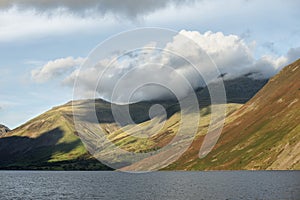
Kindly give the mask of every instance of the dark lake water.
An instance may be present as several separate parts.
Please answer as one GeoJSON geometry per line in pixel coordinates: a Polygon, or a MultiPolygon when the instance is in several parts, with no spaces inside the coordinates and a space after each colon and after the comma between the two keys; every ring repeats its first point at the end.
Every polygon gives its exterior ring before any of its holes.
{"type": "Polygon", "coordinates": [[[86,199],[104,199],[115,200],[128,199],[132,200],[139,199],[143,200],[158,199],[182,200],[217,199],[270,199],[274,200],[285,199],[300,199],[300,171],[234,171],[226,172],[222,171],[218,172],[157,172],[136,174],[117,172],[50,172],[28,171],[0,171],[0,199],[86,199]]]}

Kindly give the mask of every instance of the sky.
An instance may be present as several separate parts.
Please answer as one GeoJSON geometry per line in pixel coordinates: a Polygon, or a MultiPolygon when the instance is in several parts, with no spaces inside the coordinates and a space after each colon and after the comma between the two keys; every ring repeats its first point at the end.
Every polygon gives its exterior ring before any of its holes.
{"type": "MultiPolygon", "coordinates": [[[[160,1],[148,0],[126,0],[122,1],[112,0],[92,0],[88,1],[50,0],[0,0],[0,123],[14,128],[55,106],[60,105],[72,100],[74,80],[78,77],[84,85],[84,91],[88,93],[94,89],[88,87],[97,81],[97,73],[101,73],[109,61],[115,60],[108,73],[104,76],[102,88],[98,88],[101,97],[109,99],[112,95],[111,91],[116,82],[126,74],[131,71],[131,75],[124,78],[125,82],[121,88],[123,92],[114,101],[123,101],[123,95],[131,91],[136,83],[148,76],[149,82],[154,76],[149,76],[154,69],[159,70],[161,66],[144,67],[142,63],[153,61],[170,66],[179,74],[183,74],[190,81],[193,89],[201,85],[192,69],[183,61],[165,53],[162,54],[148,48],[158,45],[152,41],[144,45],[139,53],[132,52],[120,57],[120,53],[112,54],[98,61],[97,65],[79,71],[81,65],[87,60],[90,53],[98,44],[122,32],[148,27],[155,27],[174,31],[167,42],[160,47],[164,50],[176,50],[195,61],[200,57],[201,52],[209,55],[223,73],[228,73],[228,79],[251,71],[259,74],[257,78],[268,78],[277,73],[284,66],[300,57],[300,2],[296,0],[281,1],[277,0],[230,0],[226,1],[214,0],[187,0],[183,1],[171,0],[160,1]],[[186,38],[190,39],[199,46],[192,48],[186,44],[186,38]]],[[[175,90],[184,91],[181,95],[186,95],[187,91],[182,85],[176,74],[171,76],[167,69],[155,77],[155,81],[162,82],[169,76],[168,83],[170,87],[175,84],[175,90]]],[[[142,100],[166,95],[166,91],[155,88],[149,88],[136,94],[134,101],[142,100]]],[[[114,49],[122,48],[121,44],[114,43],[114,49]]],[[[143,37],[137,30],[136,38],[143,37]]]]}

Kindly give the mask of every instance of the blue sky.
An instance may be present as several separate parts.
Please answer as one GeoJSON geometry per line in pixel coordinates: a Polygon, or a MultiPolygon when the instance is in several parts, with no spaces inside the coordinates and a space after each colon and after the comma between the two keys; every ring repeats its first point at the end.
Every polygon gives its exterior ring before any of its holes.
{"type": "Polygon", "coordinates": [[[71,57],[75,59],[87,57],[90,51],[99,43],[107,38],[120,32],[140,27],[158,27],[167,28],[177,31],[196,31],[203,34],[209,30],[213,33],[222,32],[224,36],[235,35],[247,45],[257,60],[266,55],[271,56],[275,60],[283,56],[288,57],[288,52],[292,52],[293,58],[300,57],[300,21],[299,2],[295,0],[280,1],[238,0],[221,1],[213,0],[192,1],[180,2],[171,0],[160,3],[154,3],[150,1],[124,1],[120,7],[120,1],[112,1],[108,3],[104,1],[92,1],[88,4],[77,0],[74,4],[69,5],[67,1],[52,1],[42,3],[34,0],[24,3],[18,0],[8,1],[0,0],[0,71],[1,75],[0,84],[0,124],[4,124],[12,128],[16,127],[50,108],[67,102],[72,99],[72,87],[62,84],[63,74],[57,74],[46,81],[37,81],[32,75],[32,71],[43,68],[50,61],[71,57]]]}

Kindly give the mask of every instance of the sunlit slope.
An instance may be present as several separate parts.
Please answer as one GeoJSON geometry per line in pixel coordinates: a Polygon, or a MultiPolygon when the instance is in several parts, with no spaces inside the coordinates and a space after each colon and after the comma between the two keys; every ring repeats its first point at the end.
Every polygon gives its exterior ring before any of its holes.
{"type": "Polygon", "coordinates": [[[25,124],[10,132],[4,137],[0,139],[0,159],[1,157],[0,167],[10,169],[99,169],[106,168],[100,163],[91,158],[78,137],[75,135],[74,126],[72,122],[72,109],[71,104],[66,104],[66,105],[54,108],[47,112],[31,120],[25,124]]]}
{"type": "Polygon", "coordinates": [[[278,169],[282,170],[289,169],[300,169],[300,59],[292,64],[286,67],[277,75],[271,79],[265,87],[261,90],[247,103],[243,107],[231,115],[228,120],[231,121],[225,127],[221,136],[217,144],[211,153],[203,159],[198,159],[198,152],[204,137],[197,138],[193,144],[189,151],[185,154],[175,163],[166,168],[169,170],[219,170],[242,169],[278,169]]]}
{"type": "MultiPolygon", "coordinates": [[[[102,100],[85,100],[72,102],[66,104],[52,109],[39,116],[10,132],[0,137],[0,168],[5,169],[58,169],[75,170],[80,169],[95,170],[110,169],[92,157],[86,149],[78,135],[79,134],[75,129],[73,118],[73,109],[75,109],[77,114],[84,116],[88,116],[92,112],[91,107],[95,107],[101,127],[108,133],[113,133],[109,137],[112,141],[120,143],[121,148],[132,149],[135,151],[151,148],[152,145],[140,146],[145,141],[137,139],[132,145],[127,145],[126,140],[132,140],[126,136],[121,139],[122,132],[119,126],[116,125],[111,110],[111,104],[102,100]]],[[[169,117],[178,111],[177,102],[170,101],[168,102],[163,101],[161,102],[142,102],[130,105],[131,115],[134,121],[141,124],[146,123],[149,119],[148,109],[154,104],[158,103],[165,106],[169,117]]],[[[134,129],[135,125],[125,122],[121,125],[125,130],[134,129]]],[[[85,120],[89,120],[87,117],[85,120]]]]}

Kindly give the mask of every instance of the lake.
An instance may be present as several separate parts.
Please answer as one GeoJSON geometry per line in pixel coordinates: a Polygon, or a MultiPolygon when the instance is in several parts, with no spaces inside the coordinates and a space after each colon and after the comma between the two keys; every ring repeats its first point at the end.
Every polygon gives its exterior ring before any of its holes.
{"type": "Polygon", "coordinates": [[[229,171],[207,172],[157,172],[134,174],[135,173],[112,172],[62,172],[30,171],[0,171],[0,199],[87,199],[122,200],[128,199],[133,200],[137,199],[146,200],[158,199],[183,200],[216,199],[300,199],[300,171],[229,171]]]}

